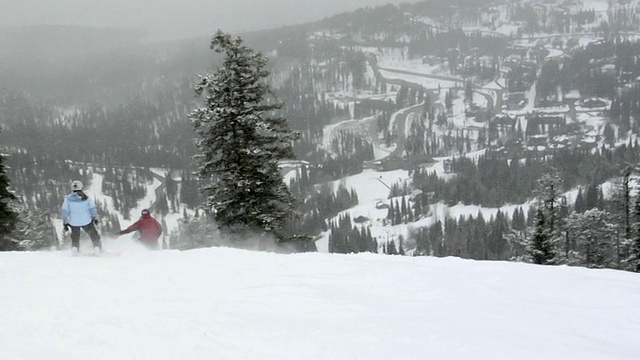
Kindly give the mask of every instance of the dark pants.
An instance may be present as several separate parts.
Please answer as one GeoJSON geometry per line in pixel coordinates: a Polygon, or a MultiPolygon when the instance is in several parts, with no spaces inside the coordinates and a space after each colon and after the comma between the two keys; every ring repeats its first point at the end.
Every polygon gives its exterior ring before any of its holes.
{"type": "Polygon", "coordinates": [[[84,230],[90,237],[94,247],[98,247],[102,250],[101,242],[101,238],[94,225],[92,222],[87,225],[81,226],[71,226],[71,235],[72,247],[75,247],[79,249],[80,229],[84,229],[84,230]]]}

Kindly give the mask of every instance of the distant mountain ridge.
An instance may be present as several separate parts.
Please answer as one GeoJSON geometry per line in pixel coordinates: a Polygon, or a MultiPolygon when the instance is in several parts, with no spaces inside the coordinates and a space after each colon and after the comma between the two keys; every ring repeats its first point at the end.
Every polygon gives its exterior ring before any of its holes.
{"type": "Polygon", "coordinates": [[[73,55],[96,53],[102,53],[116,48],[139,44],[148,36],[145,32],[134,30],[107,28],[98,28],[75,26],[49,25],[32,25],[28,26],[8,26],[0,27],[0,51],[5,59],[13,56],[36,55],[38,51],[40,55],[62,57],[73,55]]]}
{"type": "MultiPolygon", "coordinates": [[[[196,37],[162,41],[152,40],[148,33],[132,29],[98,28],[82,26],[44,25],[0,27],[0,89],[12,92],[23,92],[31,96],[71,105],[102,100],[97,98],[96,87],[111,93],[120,91],[124,83],[130,83],[129,87],[133,87],[142,82],[154,82],[158,77],[192,79],[195,74],[204,72],[212,69],[212,59],[215,55],[209,49],[208,37],[196,37]]],[[[396,5],[387,5],[382,7],[366,8],[334,15],[314,22],[236,34],[242,37],[249,46],[268,54],[283,44],[288,49],[279,53],[280,57],[297,59],[304,57],[299,49],[308,49],[306,37],[309,33],[331,27],[333,23],[360,23],[365,18],[384,16],[398,12],[396,5]]],[[[140,94],[127,94],[127,96],[140,96],[140,94]]]]}

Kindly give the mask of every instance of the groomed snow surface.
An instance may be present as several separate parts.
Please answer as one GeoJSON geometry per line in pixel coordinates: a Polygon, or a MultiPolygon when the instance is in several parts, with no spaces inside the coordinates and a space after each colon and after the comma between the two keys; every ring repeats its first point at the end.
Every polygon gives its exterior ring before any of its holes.
{"type": "Polygon", "coordinates": [[[638,359],[640,328],[640,275],[621,271],[545,266],[506,262],[483,262],[454,258],[406,257],[371,254],[342,255],[315,253],[287,255],[222,248],[183,251],[146,251],[127,241],[105,239],[105,247],[122,253],[117,257],[72,257],[68,251],[17,253],[0,253],[1,359],[408,359],[638,359]]]}

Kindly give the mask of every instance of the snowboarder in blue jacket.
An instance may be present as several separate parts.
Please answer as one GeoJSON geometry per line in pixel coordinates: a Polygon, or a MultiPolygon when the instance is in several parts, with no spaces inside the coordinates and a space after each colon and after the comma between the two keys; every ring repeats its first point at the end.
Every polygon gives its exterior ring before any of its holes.
{"type": "Polygon", "coordinates": [[[94,251],[97,255],[101,253],[102,249],[101,238],[95,226],[98,224],[97,211],[94,200],[90,198],[84,193],[82,182],[76,180],[72,182],[72,192],[66,196],[62,205],[62,218],[64,226],[64,230],[71,232],[72,250],[72,254],[77,255],[79,250],[80,229],[83,229],[90,237],[94,247],[94,251]]]}

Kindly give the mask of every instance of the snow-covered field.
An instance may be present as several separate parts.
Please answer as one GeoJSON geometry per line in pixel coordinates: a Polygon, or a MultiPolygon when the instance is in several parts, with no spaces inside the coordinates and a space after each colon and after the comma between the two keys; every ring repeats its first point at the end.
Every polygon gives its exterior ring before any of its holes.
{"type": "MultiPolygon", "coordinates": [[[[385,256],[372,254],[338,255],[314,253],[283,255],[219,248],[185,251],[149,251],[125,247],[121,256],[105,258],[71,257],[68,252],[0,253],[1,358],[29,360],[122,359],[410,359],[522,359],[638,359],[637,340],[640,333],[640,274],[619,271],[530,265],[521,263],[485,262],[447,258],[385,256]]],[[[105,246],[113,250],[115,243],[107,241],[105,246]]]]}

